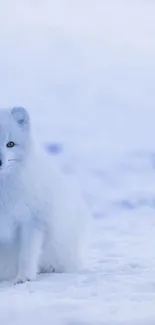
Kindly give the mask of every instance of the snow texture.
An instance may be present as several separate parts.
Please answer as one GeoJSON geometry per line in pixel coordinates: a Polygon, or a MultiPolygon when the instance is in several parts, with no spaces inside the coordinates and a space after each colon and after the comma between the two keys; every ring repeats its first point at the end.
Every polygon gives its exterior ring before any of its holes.
{"type": "Polygon", "coordinates": [[[30,325],[34,324],[43,325],[155,325],[155,148],[155,133],[154,129],[155,113],[155,61],[155,2],[150,0],[88,0],[42,0],[20,1],[2,0],[0,14],[1,27],[0,32],[0,69],[1,73],[0,84],[1,88],[0,107],[18,105],[26,106],[32,118],[32,126],[37,135],[39,141],[49,152],[51,160],[56,159],[59,165],[68,176],[73,175],[80,181],[82,193],[92,212],[93,228],[92,240],[89,250],[89,266],[77,274],[65,274],[39,275],[37,281],[17,286],[7,283],[0,283],[0,323],[4,325],[30,325]]]}

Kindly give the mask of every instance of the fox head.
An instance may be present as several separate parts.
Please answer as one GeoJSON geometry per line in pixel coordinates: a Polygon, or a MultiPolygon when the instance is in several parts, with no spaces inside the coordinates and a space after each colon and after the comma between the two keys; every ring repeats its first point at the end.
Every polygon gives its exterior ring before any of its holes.
{"type": "Polygon", "coordinates": [[[27,159],[29,147],[30,147],[30,122],[29,115],[25,108],[21,107],[15,107],[11,109],[4,109],[0,110],[0,178],[1,174],[5,174],[11,173],[14,169],[18,170],[18,166],[22,166],[27,159]]]}

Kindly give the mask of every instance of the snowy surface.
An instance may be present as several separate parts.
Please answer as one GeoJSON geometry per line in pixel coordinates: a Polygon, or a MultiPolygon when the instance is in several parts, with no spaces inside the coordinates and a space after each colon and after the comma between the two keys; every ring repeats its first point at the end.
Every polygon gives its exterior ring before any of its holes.
{"type": "Polygon", "coordinates": [[[37,281],[14,287],[9,283],[0,283],[0,323],[4,325],[32,324],[45,325],[52,324],[57,325],[155,325],[155,319],[155,133],[154,129],[155,113],[155,61],[155,2],[150,0],[95,0],[42,0],[20,1],[2,0],[0,14],[0,85],[1,89],[0,106],[22,105],[28,108],[31,114],[33,128],[37,135],[39,142],[55,154],[48,157],[57,160],[66,173],[71,173],[80,180],[82,192],[91,210],[94,224],[91,246],[89,252],[89,266],[79,274],[56,274],[38,277],[37,281]]]}

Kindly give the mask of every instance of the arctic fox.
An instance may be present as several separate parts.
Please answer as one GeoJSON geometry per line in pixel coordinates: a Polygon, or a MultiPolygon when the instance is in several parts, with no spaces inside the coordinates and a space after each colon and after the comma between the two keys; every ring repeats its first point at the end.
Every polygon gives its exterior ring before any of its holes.
{"type": "Polygon", "coordinates": [[[37,273],[46,272],[73,272],[78,270],[82,265],[82,256],[85,245],[85,227],[89,214],[85,203],[76,191],[76,186],[70,185],[70,181],[61,172],[54,164],[55,164],[38,145],[32,138],[30,124],[30,118],[27,110],[21,107],[15,107],[11,109],[0,110],[0,280],[14,279],[14,283],[21,283],[26,281],[35,280],[37,273]]]}

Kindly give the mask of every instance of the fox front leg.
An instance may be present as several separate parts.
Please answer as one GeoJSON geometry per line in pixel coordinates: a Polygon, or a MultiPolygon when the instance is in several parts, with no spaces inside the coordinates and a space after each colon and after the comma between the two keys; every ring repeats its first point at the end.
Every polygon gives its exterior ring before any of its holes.
{"type": "Polygon", "coordinates": [[[19,256],[18,271],[17,276],[14,283],[16,284],[23,283],[27,281],[31,281],[36,279],[37,272],[38,270],[39,258],[40,258],[43,239],[43,234],[41,230],[36,226],[35,222],[29,221],[26,222],[20,226],[19,234],[20,238],[19,242],[19,256]]]}

